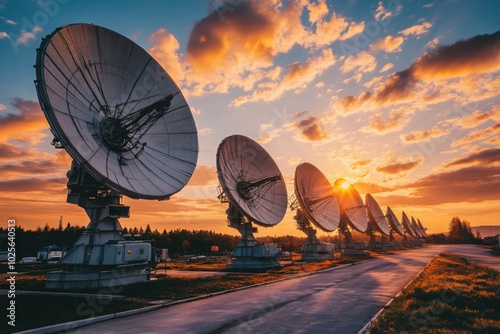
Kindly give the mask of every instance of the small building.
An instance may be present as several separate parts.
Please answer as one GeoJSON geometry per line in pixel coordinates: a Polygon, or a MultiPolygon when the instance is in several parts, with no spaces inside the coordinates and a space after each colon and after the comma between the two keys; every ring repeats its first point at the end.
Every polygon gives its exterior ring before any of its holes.
{"type": "Polygon", "coordinates": [[[62,248],[55,245],[50,245],[42,248],[38,251],[36,259],[38,261],[46,262],[49,261],[60,260],[63,256],[63,250],[62,248]]]}

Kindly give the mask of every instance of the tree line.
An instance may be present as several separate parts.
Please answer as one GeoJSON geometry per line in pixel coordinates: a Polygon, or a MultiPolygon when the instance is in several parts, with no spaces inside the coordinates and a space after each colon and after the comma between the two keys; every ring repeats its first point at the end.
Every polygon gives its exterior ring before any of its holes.
{"type": "MultiPolygon", "coordinates": [[[[152,230],[149,223],[145,229],[136,227],[123,229],[123,234],[140,235],[141,239],[151,241],[152,246],[160,249],[167,248],[171,257],[179,256],[187,254],[210,254],[212,246],[218,246],[219,252],[231,252],[241,237],[204,230],[173,229],[169,231],[165,229],[161,232],[157,229],[152,230]]],[[[73,226],[68,222],[64,228],[61,220],[57,228],[51,227],[47,224],[34,230],[26,230],[20,226],[16,227],[16,254],[19,259],[23,257],[35,256],[43,246],[54,245],[68,249],[74,244],[86,228],[82,226],[73,226]]],[[[474,236],[469,222],[458,217],[453,217],[449,225],[449,235],[442,233],[429,235],[428,243],[477,243],[482,241],[479,235],[474,236]]],[[[307,238],[288,235],[283,236],[263,237],[257,236],[260,243],[274,243],[284,251],[299,251],[307,238]]],[[[5,250],[7,246],[7,228],[0,228],[0,236],[6,236],[0,239],[0,250],[5,250]]],[[[319,238],[323,242],[337,242],[331,237],[323,237],[319,238]]]]}
{"type": "Polygon", "coordinates": [[[447,243],[453,244],[478,243],[482,243],[482,239],[478,230],[476,235],[473,233],[469,222],[465,220],[462,220],[458,217],[453,217],[449,225],[449,231],[447,235],[443,233],[433,234],[429,235],[429,242],[442,244],[447,243]]]}

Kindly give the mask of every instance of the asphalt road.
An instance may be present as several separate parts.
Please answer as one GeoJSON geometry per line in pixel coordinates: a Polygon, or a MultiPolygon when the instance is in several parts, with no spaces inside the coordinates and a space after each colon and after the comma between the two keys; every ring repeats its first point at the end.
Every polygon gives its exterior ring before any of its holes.
{"type": "MultiPolygon", "coordinates": [[[[448,250],[449,246],[430,246],[338,269],[252,288],[176,305],[150,312],[102,322],[76,330],[77,333],[248,333],[356,333],[388,302],[422,270],[427,263],[444,250],[448,250]]],[[[471,250],[456,246],[452,251],[470,254],[471,250]]]]}

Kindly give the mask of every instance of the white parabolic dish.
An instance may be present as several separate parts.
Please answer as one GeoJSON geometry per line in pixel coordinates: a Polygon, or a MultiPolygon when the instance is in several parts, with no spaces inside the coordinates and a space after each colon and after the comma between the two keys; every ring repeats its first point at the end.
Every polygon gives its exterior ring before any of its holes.
{"type": "Polygon", "coordinates": [[[240,135],[232,135],[222,141],[218,148],[216,161],[219,181],[224,192],[231,203],[237,207],[239,211],[249,219],[259,225],[266,227],[278,224],[283,218],[287,208],[287,193],[285,183],[278,167],[266,150],[250,138],[240,135]]]}
{"type": "Polygon", "coordinates": [[[36,87],[41,105],[53,133],[74,160],[84,167],[93,177],[111,189],[133,198],[166,199],[183,188],[190,178],[195,168],[198,154],[197,130],[188,104],[177,86],[164,69],[143,49],[127,38],[111,30],[91,24],[70,24],[57,29],[43,40],[38,52],[36,68],[37,78],[36,87]]]}
{"type": "Polygon", "coordinates": [[[404,211],[402,213],[402,222],[406,232],[412,236],[416,236],[415,231],[414,233],[412,226],[411,228],[411,223],[404,211]]]}
{"type": "Polygon", "coordinates": [[[338,201],[330,183],[323,173],[313,165],[309,163],[301,163],[296,167],[294,185],[296,197],[306,217],[317,227],[327,232],[331,232],[338,228],[340,219],[340,211],[338,201]]]}
{"type": "Polygon", "coordinates": [[[389,223],[394,231],[403,236],[405,235],[405,231],[403,226],[401,224],[392,210],[388,205],[386,213],[389,223]]]}
{"type": "Polygon", "coordinates": [[[341,214],[345,213],[349,225],[358,231],[363,233],[366,232],[368,225],[366,213],[366,209],[364,205],[361,197],[353,185],[344,179],[340,178],[335,181],[334,190],[337,196],[341,210],[341,214]]]}
{"type": "Polygon", "coordinates": [[[365,203],[367,207],[368,216],[370,221],[377,231],[385,235],[389,235],[390,231],[387,219],[383,213],[380,207],[372,195],[368,193],[365,197],[365,203]]]}

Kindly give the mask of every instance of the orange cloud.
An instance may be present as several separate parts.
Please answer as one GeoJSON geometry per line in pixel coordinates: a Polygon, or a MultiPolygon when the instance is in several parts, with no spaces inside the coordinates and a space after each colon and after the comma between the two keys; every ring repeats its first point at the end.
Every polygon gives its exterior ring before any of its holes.
{"type": "Polygon", "coordinates": [[[414,90],[419,82],[432,82],[438,79],[451,79],[483,73],[493,73],[500,70],[500,31],[490,35],[479,35],[466,40],[458,41],[450,45],[438,47],[414,61],[409,68],[389,75],[384,82],[375,93],[365,91],[358,96],[349,95],[337,101],[336,105],[345,113],[352,113],[371,104],[375,106],[388,105],[412,101],[419,96],[425,96],[426,89],[414,90]]]}
{"type": "Polygon", "coordinates": [[[362,131],[366,132],[383,133],[393,132],[402,129],[410,120],[410,116],[414,112],[408,108],[398,108],[391,111],[387,119],[383,118],[381,113],[375,115],[370,117],[370,121],[369,125],[362,128],[362,131]]]}
{"type": "Polygon", "coordinates": [[[39,143],[42,138],[46,136],[46,134],[42,133],[42,130],[47,130],[49,126],[46,120],[38,102],[31,101],[18,98],[13,101],[12,106],[19,111],[15,113],[6,113],[7,109],[3,110],[0,110],[0,127],[3,131],[0,131],[0,142],[4,142],[10,140],[14,140],[31,144],[39,143]]]}
{"type": "Polygon", "coordinates": [[[432,26],[432,24],[428,22],[423,22],[423,23],[410,27],[399,32],[403,35],[408,36],[413,35],[417,36],[428,33],[429,30],[432,26]]]}
{"type": "Polygon", "coordinates": [[[295,128],[299,131],[300,136],[307,141],[319,141],[323,140],[328,139],[328,135],[326,131],[324,126],[316,116],[309,116],[309,117],[294,124],[295,128]]]}
{"type": "Polygon", "coordinates": [[[376,67],[377,63],[375,58],[366,51],[362,51],[356,55],[353,55],[346,58],[342,66],[341,65],[341,70],[344,74],[355,70],[359,72],[369,72],[373,71],[376,67]]]}
{"type": "Polygon", "coordinates": [[[39,152],[34,149],[21,147],[7,143],[0,143],[0,162],[5,161],[19,160],[28,156],[34,156],[39,152]]]}
{"type": "Polygon", "coordinates": [[[393,189],[388,187],[382,186],[379,184],[368,182],[358,182],[354,183],[355,188],[357,189],[359,193],[364,194],[368,193],[373,194],[391,191],[393,189]]]}
{"type": "Polygon", "coordinates": [[[485,149],[478,152],[473,153],[468,156],[462,158],[456,159],[445,165],[445,167],[450,167],[468,165],[487,165],[498,164],[500,161],[500,149],[495,148],[493,149],[485,149]]]}
{"type": "Polygon", "coordinates": [[[170,34],[165,28],[160,28],[148,37],[148,41],[154,45],[147,51],[157,60],[172,78],[176,82],[183,80],[185,76],[185,69],[181,63],[178,52],[180,47],[179,43],[174,35],[170,34]]]}
{"type": "Polygon", "coordinates": [[[485,129],[481,129],[473,131],[463,138],[452,142],[451,145],[453,147],[462,145],[470,143],[477,141],[482,140],[495,133],[500,132],[500,123],[498,123],[485,129]]]}
{"type": "Polygon", "coordinates": [[[404,38],[400,36],[395,37],[393,36],[386,36],[385,38],[377,40],[377,41],[370,46],[372,50],[377,51],[382,51],[391,53],[394,52],[399,52],[403,49],[400,48],[404,41],[404,38]]]}
{"type": "Polygon", "coordinates": [[[238,65],[246,61],[258,62],[263,66],[270,66],[275,52],[273,48],[274,38],[276,34],[275,27],[270,19],[260,12],[258,6],[251,2],[244,1],[239,5],[232,7],[232,11],[225,12],[223,21],[215,11],[196,23],[190,35],[186,50],[188,63],[198,72],[207,72],[212,73],[227,66],[238,65]]]}
{"type": "Polygon", "coordinates": [[[491,119],[493,120],[500,121],[500,105],[495,105],[489,110],[485,112],[481,112],[480,110],[476,110],[471,114],[460,118],[456,118],[448,120],[445,122],[454,125],[458,125],[463,128],[472,128],[477,126],[491,119]]]}
{"type": "Polygon", "coordinates": [[[249,95],[237,97],[230,104],[237,107],[249,102],[266,101],[272,101],[277,99],[282,96],[285,92],[292,90],[299,91],[306,88],[308,84],[312,82],[326,70],[335,64],[335,59],[331,50],[325,48],[321,54],[309,59],[303,64],[297,62],[284,67],[281,76],[278,76],[269,81],[259,83],[254,91],[249,95]]]}
{"type": "Polygon", "coordinates": [[[416,160],[405,162],[401,162],[393,163],[383,166],[378,167],[375,169],[379,172],[386,174],[398,174],[408,172],[417,168],[423,163],[423,158],[419,157],[415,159],[416,160]]]}
{"type": "Polygon", "coordinates": [[[426,141],[430,139],[440,137],[448,134],[451,132],[448,130],[437,127],[434,127],[430,130],[422,130],[411,132],[410,133],[401,135],[400,137],[404,143],[410,143],[426,141]]]}
{"type": "Polygon", "coordinates": [[[498,200],[498,189],[500,189],[500,167],[474,166],[453,171],[434,174],[425,177],[408,186],[410,188],[414,188],[413,195],[419,198],[413,203],[420,204],[435,204],[459,202],[478,202],[486,200],[498,200]]]}

